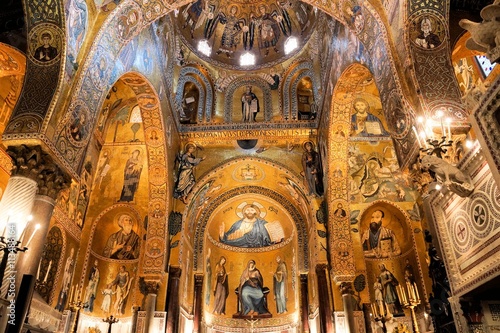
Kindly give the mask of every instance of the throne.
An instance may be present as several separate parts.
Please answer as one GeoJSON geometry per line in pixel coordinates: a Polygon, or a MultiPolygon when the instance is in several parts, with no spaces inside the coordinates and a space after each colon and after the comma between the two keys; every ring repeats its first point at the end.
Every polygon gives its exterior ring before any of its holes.
{"type": "Polygon", "coordinates": [[[267,287],[263,287],[262,292],[263,292],[264,308],[268,311],[264,313],[254,314],[251,315],[249,314],[244,315],[241,313],[242,311],[238,288],[235,289],[235,293],[237,296],[237,312],[231,317],[238,319],[248,319],[271,318],[272,316],[268,309],[268,304],[267,299],[269,292],[270,294],[270,289],[267,287]]]}

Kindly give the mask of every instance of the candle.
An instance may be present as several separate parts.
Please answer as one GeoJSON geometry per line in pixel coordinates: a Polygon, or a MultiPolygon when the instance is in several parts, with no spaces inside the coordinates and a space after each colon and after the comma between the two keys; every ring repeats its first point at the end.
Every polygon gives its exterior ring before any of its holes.
{"type": "Polygon", "coordinates": [[[26,224],[25,227],[24,227],[22,232],[20,236],[19,237],[19,241],[22,242],[27,228],[26,224]]]}
{"type": "Polygon", "coordinates": [[[424,148],[428,148],[428,147],[425,131],[421,131],[420,133],[420,137],[423,143],[424,148]]]}
{"type": "Polygon", "coordinates": [[[448,136],[449,140],[452,140],[451,131],[451,126],[450,128],[451,120],[450,118],[446,118],[447,127],[448,131],[448,136]]]}
{"type": "Polygon", "coordinates": [[[416,301],[419,302],[420,300],[420,299],[417,286],[416,283],[413,283],[414,291],[415,289],[416,301]]]}
{"type": "Polygon", "coordinates": [[[2,233],[2,237],[5,237],[5,234],[7,230],[9,221],[10,219],[11,211],[9,211],[7,215],[7,220],[2,233]]]}
{"type": "Polygon", "coordinates": [[[75,286],[73,285],[71,288],[70,292],[70,296],[69,298],[70,302],[74,301],[74,298],[73,300],[75,286]]]}
{"type": "Polygon", "coordinates": [[[36,232],[40,227],[40,224],[37,224],[35,227],[34,231],[33,232],[28,240],[28,241],[25,246],[25,247],[29,247],[29,245],[33,238],[36,232]]]}
{"type": "Polygon", "coordinates": [[[407,302],[407,300],[406,293],[404,287],[400,286],[400,289],[403,297],[403,301],[406,305],[407,302]]]}
{"type": "Polygon", "coordinates": [[[418,133],[415,127],[416,126],[412,126],[412,128],[416,137],[420,148],[422,148],[422,144],[419,137],[418,133]]]}
{"type": "Polygon", "coordinates": [[[401,301],[402,302],[404,303],[404,299],[402,291],[401,286],[399,283],[396,288],[396,289],[398,296],[398,297],[401,301]]]}
{"type": "Polygon", "coordinates": [[[50,260],[49,263],[45,276],[44,281],[43,279],[43,283],[46,283],[47,281],[48,276],[51,268],[52,262],[52,260],[50,260]]]}
{"type": "Polygon", "coordinates": [[[40,273],[41,263],[40,261],[37,272],[36,279],[39,280],[40,273]]]}

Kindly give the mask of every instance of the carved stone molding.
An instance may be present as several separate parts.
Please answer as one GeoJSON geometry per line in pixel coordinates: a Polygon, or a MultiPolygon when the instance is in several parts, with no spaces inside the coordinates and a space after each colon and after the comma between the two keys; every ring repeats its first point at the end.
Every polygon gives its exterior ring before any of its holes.
{"type": "Polygon", "coordinates": [[[29,178],[37,182],[38,186],[38,194],[48,196],[55,200],[59,192],[70,184],[71,180],[69,176],[55,163],[50,155],[44,152],[40,146],[33,146],[22,145],[18,146],[11,146],[7,148],[7,153],[12,159],[13,166],[11,172],[11,176],[20,176],[29,178]]]}

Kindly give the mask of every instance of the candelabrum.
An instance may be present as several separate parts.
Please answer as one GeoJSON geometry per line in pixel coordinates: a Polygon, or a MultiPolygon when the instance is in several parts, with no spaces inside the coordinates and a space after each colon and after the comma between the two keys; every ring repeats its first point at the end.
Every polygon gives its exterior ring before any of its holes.
{"type": "Polygon", "coordinates": [[[372,303],[371,306],[372,313],[370,315],[375,322],[377,323],[381,323],[382,327],[383,333],[387,333],[386,321],[387,322],[389,322],[392,318],[392,316],[388,310],[386,304],[382,302],[379,303],[381,304],[376,303],[372,303]]]}
{"type": "Polygon", "coordinates": [[[414,332],[415,333],[420,333],[416,316],[415,309],[421,302],[417,286],[415,282],[406,281],[405,286],[399,285],[397,287],[397,293],[403,307],[410,309],[414,332]]]}
{"type": "Polygon", "coordinates": [[[8,237],[0,236],[0,250],[3,254],[2,259],[0,263],[0,288],[1,288],[5,272],[8,264],[11,271],[15,271],[15,257],[18,252],[24,252],[28,250],[28,247],[24,246],[20,247],[21,241],[17,240],[17,241],[12,237],[8,237]]]}
{"type": "Polygon", "coordinates": [[[79,297],[78,299],[75,298],[69,305],[69,309],[74,313],[75,313],[71,331],[73,333],[77,333],[79,317],[80,315],[80,311],[82,307],[82,303],[79,297]]]}
{"type": "Polygon", "coordinates": [[[108,333],[111,333],[112,327],[112,325],[118,322],[120,320],[112,315],[111,315],[106,318],[101,320],[109,324],[108,329],[108,333]]]}
{"type": "Polygon", "coordinates": [[[427,143],[425,148],[420,148],[420,151],[425,152],[429,155],[435,155],[439,158],[443,158],[443,154],[444,154],[448,151],[443,147],[448,147],[452,146],[453,141],[451,140],[447,140],[445,135],[440,140],[432,138],[428,138],[425,143],[427,143]]]}

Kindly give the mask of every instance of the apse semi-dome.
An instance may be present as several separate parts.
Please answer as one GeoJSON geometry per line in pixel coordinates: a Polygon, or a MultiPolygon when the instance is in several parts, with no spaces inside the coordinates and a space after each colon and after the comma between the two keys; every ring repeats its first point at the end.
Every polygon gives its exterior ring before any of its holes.
{"type": "Polygon", "coordinates": [[[297,54],[307,42],[315,28],[316,16],[316,8],[299,1],[231,0],[210,1],[206,0],[198,0],[181,8],[176,14],[177,29],[184,44],[201,58],[212,63],[229,69],[250,70],[258,67],[275,65],[297,54]]]}

